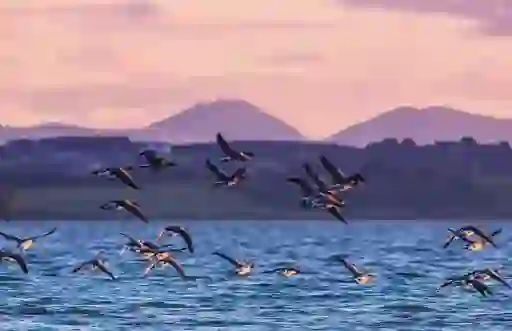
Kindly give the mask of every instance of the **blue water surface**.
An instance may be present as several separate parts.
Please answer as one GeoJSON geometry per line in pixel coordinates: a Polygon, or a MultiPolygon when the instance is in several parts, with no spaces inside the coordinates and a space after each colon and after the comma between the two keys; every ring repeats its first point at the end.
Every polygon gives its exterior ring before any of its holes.
{"type": "MultiPolygon", "coordinates": [[[[124,240],[119,231],[152,241],[162,227],[173,222],[101,221],[71,222],[11,222],[1,224],[0,231],[21,236],[41,233],[55,226],[59,228],[55,234],[39,241],[27,252],[30,274],[24,275],[15,265],[3,264],[0,268],[0,282],[3,294],[0,298],[0,330],[149,330],[249,330],[253,331],[280,330],[447,330],[511,330],[512,314],[512,291],[499,284],[489,283],[495,295],[487,298],[463,289],[448,288],[436,294],[436,287],[447,277],[464,273],[473,268],[500,267],[506,277],[512,270],[510,236],[512,225],[482,222],[482,228],[489,232],[501,227],[505,230],[496,239],[500,249],[489,247],[479,252],[466,252],[458,241],[447,249],[440,248],[447,237],[446,227],[464,224],[443,222],[352,222],[348,226],[336,221],[214,221],[180,222],[191,232],[197,251],[193,254],[185,252],[176,254],[188,274],[198,278],[189,280],[181,280],[172,268],[154,270],[146,279],[141,276],[148,262],[139,261],[130,253],[119,256],[124,240]],[[100,250],[105,250],[110,267],[119,280],[113,281],[101,274],[88,273],[74,274],[70,272],[73,266],[92,257],[100,250]],[[357,285],[341,264],[332,257],[337,254],[346,255],[352,263],[363,266],[378,276],[371,285],[357,285]],[[211,254],[217,249],[236,258],[252,260],[257,264],[253,274],[245,278],[233,276],[229,263],[211,254]],[[290,278],[261,272],[287,264],[298,265],[304,273],[290,278]]],[[[167,240],[181,246],[180,237],[167,240]]],[[[0,238],[0,243],[7,247],[14,245],[0,238]]]]}

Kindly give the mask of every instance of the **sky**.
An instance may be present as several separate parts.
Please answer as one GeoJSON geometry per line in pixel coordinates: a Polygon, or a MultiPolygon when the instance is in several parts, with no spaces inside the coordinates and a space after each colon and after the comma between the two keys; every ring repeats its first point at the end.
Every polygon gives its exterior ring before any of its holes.
{"type": "Polygon", "coordinates": [[[100,128],[139,127],[174,114],[196,103],[222,98],[244,99],[292,125],[309,137],[322,138],[398,106],[407,105],[421,107],[436,104],[496,117],[512,117],[512,5],[509,0],[462,1],[458,0],[157,0],[22,0],[0,1],[0,124],[20,126],[56,121],[100,128]]]}

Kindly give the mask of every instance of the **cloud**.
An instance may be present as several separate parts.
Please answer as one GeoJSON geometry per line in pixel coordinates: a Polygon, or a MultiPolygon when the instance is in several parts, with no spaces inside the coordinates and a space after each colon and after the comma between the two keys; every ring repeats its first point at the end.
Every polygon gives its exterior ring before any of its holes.
{"type": "MultiPolygon", "coordinates": [[[[220,98],[242,98],[285,120],[307,134],[324,136],[352,123],[374,116],[380,111],[405,103],[419,106],[455,100],[454,105],[476,105],[485,112],[509,111],[512,104],[505,87],[512,77],[512,44],[505,38],[491,38],[478,34],[467,36],[466,32],[475,26],[475,21],[452,15],[419,15],[417,11],[368,10],[322,0],[217,0],[213,1],[197,0],[110,1],[90,0],[25,0],[0,3],[0,122],[21,125],[40,121],[57,120],[89,126],[139,126],[170,115],[197,102],[220,98]]],[[[443,11],[443,7],[430,8],[425,9],[443,11]]]]}
{"type": "Polygon", "coordinates": [[[419,13],[444,13],[463,17],[476,20],[480,23],[481,31],[487,34],[497,36],[507,36],[512,35],[512,3],[508,0],[429,0],[337,0],[341,3],[356,7],[377,8],[408,11],[419,13]]]}

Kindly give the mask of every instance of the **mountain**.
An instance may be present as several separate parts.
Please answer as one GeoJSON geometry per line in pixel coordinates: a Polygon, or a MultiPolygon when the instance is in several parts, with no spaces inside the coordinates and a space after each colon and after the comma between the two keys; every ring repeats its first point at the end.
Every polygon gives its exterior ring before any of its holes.
{"type": "Polygon", "coordinates": [[[364,146],[371,142],[380,141],[386,138],[395,138],[399,139],[412,138],[417,144],[428,144],[437,141],[456,141],[465,136],[471,136],[477,141],[483,143],[502,141],[512,142],[512,119],[499,119],[487,116],[473,114],[442,106],[433,106],[422,109],[410,107],[400,107],[384,113],[367,121],[353,125],[331,136],[327,140],[338,144],[356,146],[364,146]]]}
{"type": "Polygon", "coordinates": [[[0,126],[0,142],[10,140],[24,138],[38,138],[60,136],[118,136],[125,135],[134,140],[166,141],[177,143],[202,142],[214,140],[216,132],[222,132],[228,140],[303,140],[304,138],[299,131],[282,121],[266,113],[254,105],[243,100],[231,99],[222,99],[207,103],[199,103],[179,113],[145,127],[132,129],[99,129],[89,128],[55,122],[50,122],[28,127],[20,127],[0,126]]]}
{"type": "Polygon", "coordinates": [[[159,132],[166,135],[169,140],[177,142],[209,141],[213,140],[217,132],[222,132],[227,139],[234,140],[303,140],[304,138],[299,131],[282,121],[266,113],[254,105],[243,100],[231,99],[221,99],[208,103],[199,103],[176,115],[150,125],[147,130],[159,132]]]}

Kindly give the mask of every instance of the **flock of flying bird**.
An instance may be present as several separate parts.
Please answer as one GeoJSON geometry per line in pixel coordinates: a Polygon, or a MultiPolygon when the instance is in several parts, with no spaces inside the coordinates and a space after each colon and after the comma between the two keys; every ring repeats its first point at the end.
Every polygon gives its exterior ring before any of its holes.
{"type": "MultiPolygon", "coordinates": [[[[326,183],[306,161],[303,165],[306,175],[313,181],[314,186],[304,177],[290,177],[285,180],[298,185],[302,194],[300,203],[303,209],[320,209],[325,210],[344,223],[348,224],[340,212],[346,203],[339,194],[350,190],[365,182],[365,178],[359,173],[347,176],[326,157],[322,155],[319,161],[332,179],[330,184],[326,183]]],[[[155,242],[137,239],[124,233],[119,233],[127,239],[120,254],[128,250],[150,261],[144,272],[145,277],[154,267],[171,265],[183,279],[188,277],[174,253],[187,251],[193,255],[194,249],[192,237],[186,229],[179,225],[171,225],[164,228],[156,237],[155,242]],[[164,236],[171,237],[180,236],[187,246],[183,248],[175,248],[173,244],[156,244],[164,236]]],[[[448,279],[438,289],[451,285],[458,285],[468,289],[474,289],[484,296],[493,294],[485,281],[492,279],[512,289],[497,269],[486,268],[448,279]]],[[[465,226],[459,229],[449,229],[450,237],[442,248],[446,248],[455,241],[463,241],[465,249],[473,251],[481,250],[489,245],[498,248],[493,239],[503,231],[499,229],[488,235],[475,226],[465,226]]],[[[16,262],[24,273],[29,273],[24,253],[28,249],[39,239],[52,235],[58,229],[55,228],[39,236],[20,237],[0,232],[0,236],[9,241],[14,241],[19,251],[0,248],[0,261],[16,262]]],[[[230,175],[207,159],[206,168],[215,175],[214,187],[231,187],[237,185],[247,178],[246,166],[240,167],[230,175]]],[[[93,175],[119,181],[134,189],[140,189],[129,173],[135,166],[105,168],[93,171],[93,175]]],[[[223,163],[235,161],[244,163],[254,159],[254,153],[246,151],[236,151],[218,132],[216,141],[224,155],[219,161],[223,163]]],[[[147,224],[149,220],[142,211],[141,207],[135,200],[110,200],[99,207],[104,210],[125,210],[147,224]]],[[[178,165],[161,156],[154,150],[144,150],[139,154],[145,158],[147,163],[136,167],[158,171],[178,165]]],[[[106,260],[101,252],[91,259],[80,264],[72,269],[73,273],[86,269],[103,272],[112,278],[117,279],[108,268],[106,260]]],[[[358,284],[367,284],[374,280],[375,275],[363,268],[359,268],[342,257],[335,257],[341,262],[358,284]]],[[[243,276],[250,275],[255,263],[233,259],[222,252],[214,252],[213,254],[229,262],[237,275],[243,276]]],[[[282,267],[273,270],[265,271],[265,273],[278,273],[288,278],[301,272],[297,267],[282,267]]]]}

